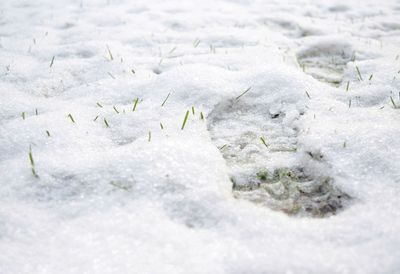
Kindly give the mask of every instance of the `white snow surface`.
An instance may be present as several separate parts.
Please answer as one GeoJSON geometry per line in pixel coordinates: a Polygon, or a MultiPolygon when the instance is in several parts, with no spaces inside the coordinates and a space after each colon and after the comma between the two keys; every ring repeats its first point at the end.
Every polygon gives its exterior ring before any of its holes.
{"type": "MultiPolygon", "coordinates": [[[[160,1],[154,0],[78,0],[1,0],[0,5],[0,274],[80,273],[400,273],[400,121],[400,97],[400,1],[390,0],[377,1],[249,0],[160,1]],[[292,216],[240,199],[233,199],[230,169],[220,151],[224,135],[251,129],[253,124],[263,124],[264,112],[284,111],[286,116],[281,123],[299,128],[296,139],[299,151],[318,151],[324,155],[324,166],[336,185],[353,198],[351,203],[335,215],[324,218],[292,216]],[[255,107],[248,121],[233,118],[213,136],[208,129],[207,115],[219,104],[231,100],[255,107]],[[33,175],[28,154],[31,148],[37,178],[33,175]],[[190,113],[184,129],[180,129],[187,109],[190,113]],[[250,87],[249,91],[238,100],[234,99],[250,87]],[[137,97],[136,110],[131,111],[137,97]]],[[[280,165],[286,158],[269,158],[265,155],[265,165],[280,165]]],[[[256,140],[264,133],[254,126],[256,140]]],[[[261,150],[263,146],[258,140],[255,149],[261,150]]]]}

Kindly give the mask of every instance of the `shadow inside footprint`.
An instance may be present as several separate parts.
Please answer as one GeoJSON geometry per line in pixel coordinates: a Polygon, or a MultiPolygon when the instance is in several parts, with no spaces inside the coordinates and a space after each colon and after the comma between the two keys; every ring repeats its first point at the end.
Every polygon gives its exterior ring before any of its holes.
{"type": "Polygon", "coordinates": [[[290,215],[309,215],[315,217],[323,217],[334,214],[343,209],[344,203],[350,200],[350,196],[338,189],[333,183],[333,179],[329,177],[316,178],[305,174],[301,168],[284,168],[276,169],[271,175],[266,171],[257,172],[253,178],[249,178],[249,183],[244,185],[237,185],[232,177],[234,197],[248,200],[257,204],[263,205],[275,210],[280,210],[290,215]]]}
{"type": "MultiPolygon", "coordinates": [[[[228,166],[232,183],[234,197],[247,200],[292,215],[322,217],[334,214],[341,210],[350,199],[348,195],[334,185],[334,180],[328,175],[329,169],[322,156],[299,151],[297,139],[298,131],[295,124],[285,120],[289,107],[279,109],[275,109],[259,102],[228,100],[217,105],[208,116],[208,127],[213,141],[219,148],[228,166]],[[314,171],[322,166],[322,170],[314,171]]],[[[295,120],[300,118],[302,112],[298,112],[298,116],[295,120]]]]}
{"type": "Polygon", "coordinates": [[[342,81],[343,74],[348,62],[352,60],[354,52],[350,44],[347,43],[340,40],[336,40],[331,38],[325,38],[325,39],[312,42],[305,45],[297,53],[297,61],[304,72],[321,81],[335,85],[339,85],[342,81]]]}

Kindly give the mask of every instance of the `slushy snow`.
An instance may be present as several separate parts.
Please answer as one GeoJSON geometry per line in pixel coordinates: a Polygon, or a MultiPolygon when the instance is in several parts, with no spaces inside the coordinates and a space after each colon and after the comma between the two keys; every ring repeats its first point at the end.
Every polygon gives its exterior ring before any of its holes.
{"type": "Polygon", "coordinates": [[[395,0],[374,1],[260,0],[169,1],[85,0],[1,0],[0,5],[0,274],[110,273],[400,273],[400,2],[395,0]]]}

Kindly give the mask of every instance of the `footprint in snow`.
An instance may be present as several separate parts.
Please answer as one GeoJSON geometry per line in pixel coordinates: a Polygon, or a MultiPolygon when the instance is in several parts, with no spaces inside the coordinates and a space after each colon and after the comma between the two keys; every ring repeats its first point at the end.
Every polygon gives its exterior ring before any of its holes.
{"type": "Polygon", "coordinates": [[[278,107],[274,104],[269,105],[255,99],[251,100],[247,98],[242,100],[228,100],[217,104],[208,117],[208,126],[213,142],[217,145],[226,161],[233,186],[233,194],[236,198],[249,200],[254,203],[263,205],[275,210],[279,210],[291,215],[322,217],[331,215],[341,210],[350,199],[350,197],[334,185],[334,181],[329,175],[329,165],[324,162],[323,155],[317,152],[300,151],[297,138],[299,131],[296,125],[302,114],[293,104],[282,104],[278,107]]]}
{"type": "Polygon", "coordinates": [[[317,37],[317,39],[311,39],[304,44],[301,49],[298,50],[296,55],[298,63],[305,73],[313,77],[318,80],[337,86],[341,84],[344,72],[347,66],[347,63],[351,62],[354,58],[354,50],[350,44],[342,39],[335,37],[331,37],[323,38],[317,37]]]}

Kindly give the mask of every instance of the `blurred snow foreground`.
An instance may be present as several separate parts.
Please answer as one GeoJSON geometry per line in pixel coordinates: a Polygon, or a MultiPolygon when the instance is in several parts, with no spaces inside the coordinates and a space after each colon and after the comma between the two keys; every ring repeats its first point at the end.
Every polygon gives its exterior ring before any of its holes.
{"type": "Polygon", "coordinates": [[[272,1],[105,1],[2,0],[0,8],[0,273],[400,273],[400,261],[400,9],[400,1],[316,1],[310,0],[272,1]]]}

